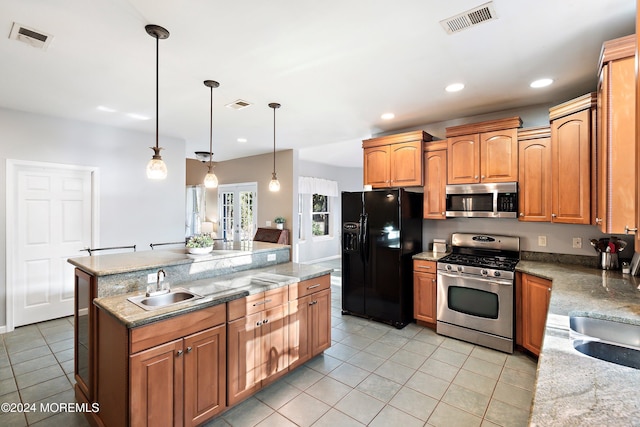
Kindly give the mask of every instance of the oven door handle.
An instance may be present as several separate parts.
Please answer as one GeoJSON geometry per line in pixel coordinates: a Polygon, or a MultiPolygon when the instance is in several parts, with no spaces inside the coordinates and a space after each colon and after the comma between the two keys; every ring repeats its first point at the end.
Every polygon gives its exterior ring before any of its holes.
{"type": "Polygon", "coordinates": [[[466,274],[452,274],[440,271],[437,274],[444,277],[458,279],[456,278],[468,279],[488,283],[494,283],[500,285],[505,285],[512,286],[513,282],[510,280],[505,280],[490,278],[491,277],[474,276],[466,274]]]}

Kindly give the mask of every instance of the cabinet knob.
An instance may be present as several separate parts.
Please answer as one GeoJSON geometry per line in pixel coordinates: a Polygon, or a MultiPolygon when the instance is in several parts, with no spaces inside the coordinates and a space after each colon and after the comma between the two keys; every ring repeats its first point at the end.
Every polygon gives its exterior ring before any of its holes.
{"type": "Polygon", "coordinates": [[[262,322],[258,322],[257,321],[256,326],[261,326],[262,322]]]}
{"type": "Polygon", "coordinates": [[[478,178],[477,174],[475,177],[474,175],[474,179],[478,179],[478,178]]]}
{"type": "Polygon", "coordinates": [[[519,215],[520,217],[524,217],[524,213],[521,212],[519,215]]]}
{"type": "Polygon", "coordinates": [[[182,356],[183,352],[183,351],[181,348],[179,351],[178,349],[176,356],[178,357],[182,356]]]}
{"type": "Polygon", "coordinates": [[[190,346],[188,346],[186,352],[189,353],[192,351],[192,347],[190,346]]]}
{"type": "Polygon", "coordinates": [[[558,216],[556,214],[552,213],[551,216],[552,218],[556,218],[558,216]]]}
{"type": "Polygon", "coordinates": [[[602,218],[596,218],[595,221],[596,224],[601,225],[603,221],[602,222],[602,218]]]}
{"type": "Polygon", "coordinates": [[[445,212],[441,212],[441,215],[444,216],[445,216],[445,212]]]}
{"type": "Polygon", "coordinates": [[[262,322],[262,324],[264,324],[268,323],[269,320],[268,319],[264,319],[262,322]]]}
{"type": "Polygon", "coordinates": [[[634,228],[630,228],[627,226],[625,226],[625,234],[634,233],[636,233],[638,229],[636,228],[638,227],[634,228]]]}
{"type": "Polygon", "coordinates": [[[485,176],[483,175],[482,174],[481,179],[485,179],[485,176]]]}

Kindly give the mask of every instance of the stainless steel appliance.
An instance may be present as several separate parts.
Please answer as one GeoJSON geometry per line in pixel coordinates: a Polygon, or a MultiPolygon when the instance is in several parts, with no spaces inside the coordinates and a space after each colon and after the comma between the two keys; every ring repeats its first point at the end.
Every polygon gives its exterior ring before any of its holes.
{"type": "Polygon", "coordinates": [[[500,183],[462,184],[446,185],[446,217],[472,217],[495,218],[516,218],[518,206],[518,187],[516,182],[500,183]]]}
{"type": "Polygon", "coordinates": [[[361,192],[342,192],[342,313],[357,315],[388,323],[400,329],[413,320],[413,308],[412,255],[422,251],[422,208],[423,204],[422,193],[413,193],[398,189],[361,192]]]}
{"type": "Polygon", "coordinates": [[[437,333],[509,353],[513,353],[514,339],[514,289],[515,267],[519,259],[519,238],[511,236],[481,235],[462,233],[453,233],[452,238],[452,253],[440,259],[437,264],[437,333]]]}

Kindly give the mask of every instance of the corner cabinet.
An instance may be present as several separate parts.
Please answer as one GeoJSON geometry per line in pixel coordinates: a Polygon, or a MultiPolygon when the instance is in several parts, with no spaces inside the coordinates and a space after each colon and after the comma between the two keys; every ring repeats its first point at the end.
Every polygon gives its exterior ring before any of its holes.
{"type": "Polygon", "coordinates": [[[604,42],[601,54],[597,104],[598,127],[597,154],[596,210],[595,223],[602,233],[626,234],[637,232],[635,197],[638,184],[635,178],[636,170],[636,124],[635,75],[635,35],[604,42]]]}
{"type": "Polygon", "coordinates": [[[364,185],[370,185],[374,188],[400,187],[419,186],[423,185],[423,171],[422,144],[426,141],[431,141],[432,137],[428,133],[421,131],[413,131],[404,133],[364,140],[362,145],[363,151],[364,185]]]}
{"type": "Polygon", "coordinates": [[[551,132],[549,127],[520,129],[518,133],[519,153],[519,171],[518,175],[519,187],[519,213],[518,217],[520,221],[543,222],[551,222],[552,183],[551,174],[551,132]]]}
{"type": "Polygon", "coordinates": [[[592,165],[596,119],[596,93],[590,93],[557,106],[550,109],[552,158],[551,162],[552,174],[552,199],[551,220],[555,223],[590,224],[592,215],[592,197],[591,178],[595,170],[592,165]]]}
{"type": "Polygon", "coordinates": [[[424,187],[423,210],[423,215],[425,219],[446,219],[446,199],[447,169],[447,148],[446,141],[439,141],[424,144],[424,187]]]}
{"type": "Polygon", "coordinates": [[[436,261],[418,260],[413,260],[413,267],[414,306],[414,317],[418,322],[418,324],[434,328],[436,324],[437,296],[436,261]]]}
{"type": "Polygon", "coordinates": [[[552,281],[523,273],[517,273],[516,279],[517,307],[520,314],[517,316],[516,325],[517,336],[516,343],[522,346],[537,356],[540,354],[546,323],[552,286],[552,281]]]}
{"type": "Polygon", "coordinates": [[[193,426],[201,424],[226,408],[226,323],[226,305],[222,304],[135,328],[129,329],[104,310],[98,309],[98,321],[101,329],[97,339],[98,359],[103,362],[98,365],[97,400],[100,404],[100,411],[91,415],[98,418],[95,424],[108,426],[193,426]]]}
{"type": "Polygon", "coordinates": [[[517,130],[522,124],[520,117],[502,119],[445,128],[448,146],[447,161],[448,184],[456,184],[508,182],[518,181],[518,153],[517,130]]]}

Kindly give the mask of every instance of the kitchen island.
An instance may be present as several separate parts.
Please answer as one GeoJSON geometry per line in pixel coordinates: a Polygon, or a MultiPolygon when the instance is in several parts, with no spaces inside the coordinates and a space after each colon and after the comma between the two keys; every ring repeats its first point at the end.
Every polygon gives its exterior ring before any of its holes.
{"type": "Polygon", "coordinates": [[[77,401],[81,403],[100,403],[100,413],[86,414],[91,425],[155,425],[158,420],[173,425],[197,425],[225,410],[329,347],[331,343],[330,324],[330,268],[290,263],[288,246],[257,242],[242,244],[223,244],[207,255],[193,256],[181,249],[75,258],[68,261],[76,267],[75,369],[77,401]],[[173,292],[178,287],[195,294],[197,298],[158,307],[140,307],[129,299],[146,295],[148,278],[155,277],[160,269],[165,272],[173,292]]]}
{"type": "Polygon", "coordinates": [[[553,284],[544,338],[538,363],[536,383],[530,421],[530,426],[587,426],[640,425],[640,396],[637,391],[640,380],[640,370],[619,365],[584,355],[573,348],[570,334],[569,317],[578,315],[632,324],[640,328],[640,278],[622,274],[618,271],[605,271],[587,267],[530,261],[521,261],[515,269],[520,272],[552,280],[553,284]]]}

